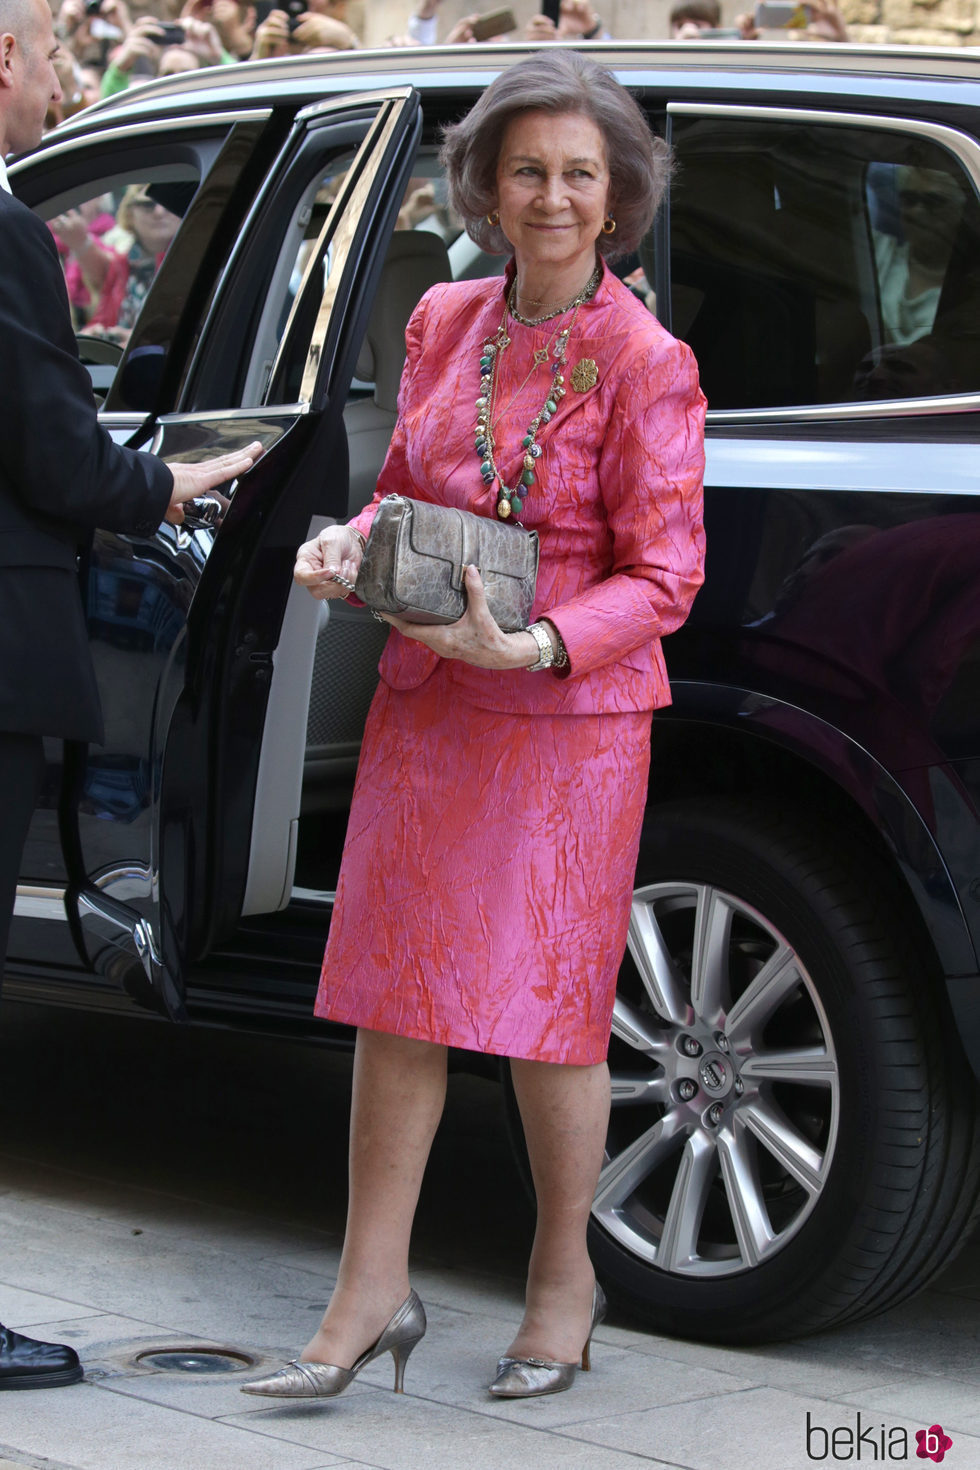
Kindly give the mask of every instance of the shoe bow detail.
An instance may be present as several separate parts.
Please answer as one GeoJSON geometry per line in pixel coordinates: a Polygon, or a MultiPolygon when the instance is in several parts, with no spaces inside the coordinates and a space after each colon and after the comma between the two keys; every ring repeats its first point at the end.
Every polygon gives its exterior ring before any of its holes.
{"type": "Polygon", "coordinates": [[[365,1365],[388,1352],[392,1354],[395,1370],[394,1392],[403,1392],[404,1368],[409,1356],[426,1331],[426,1316],[422,1302],[413,1289],[375,1341],[349,1369],[329,1364],[295,1360],[268,1376],[240,1386],[243,1393],[274,1398],[304,1399],[334,1397],[344,1392],[365,1365]]]}

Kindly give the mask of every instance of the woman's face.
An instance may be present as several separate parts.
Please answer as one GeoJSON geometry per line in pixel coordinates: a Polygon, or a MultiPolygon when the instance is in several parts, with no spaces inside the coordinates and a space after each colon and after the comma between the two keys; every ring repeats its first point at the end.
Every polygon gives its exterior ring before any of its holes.
{"type": "Polygon", "coordinates": [[[131,203],[131,218],[134,232],[141,247],[146,253],[156,256],[167,248],[175,235],[180,222],[178,216],[165,209],[163,206],[145,198],[137,198],[131,203]]]}
{"type": "Polygon", "coordinates": [[[506,128],[497,165],[497,204],[501,228],[514,248],[519,267],[548,266],[573,273],[578,265],[587,276],[595,259],[595,244],[608,209],[609,175],[602,133],[592,119],[582,114],[532,111],[517,115],[506,128]]]}

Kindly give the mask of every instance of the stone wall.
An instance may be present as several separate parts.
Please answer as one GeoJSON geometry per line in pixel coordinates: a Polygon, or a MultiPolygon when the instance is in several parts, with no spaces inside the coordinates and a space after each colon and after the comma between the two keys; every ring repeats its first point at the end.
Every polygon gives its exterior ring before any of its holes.
{"type": "Polygon", "coordinates": [[[859,41],[948,46],[980,45],[980,0],[842,0],[842,8],[853,39],[859,41]]]}

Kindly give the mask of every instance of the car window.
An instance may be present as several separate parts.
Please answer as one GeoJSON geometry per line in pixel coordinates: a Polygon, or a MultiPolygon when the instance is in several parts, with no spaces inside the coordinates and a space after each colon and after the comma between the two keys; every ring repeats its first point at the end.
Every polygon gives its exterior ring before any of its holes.
{"type": "Polygon", "coordinates": [[[312,132],[292,166],[279,174],[258,216],[254,230],[240,241],[236,259],[222,287],[217,341],[212,333],[211,349],[197,363],[187,406],[199,411],[295,404],[300,401],[303,375],[317,326],[320,304],[327,295],[336,261],[333,239],[347,205],[343,188],[371,123],[359,121],[312,132]]]}
{"type": "Polygon", "coordinates": [[[716,410],[868,401],[980,391],[980,210],[973,185],[957,159],[935,141],[905,131],[712,116],[675,118],[676,179],[671,192],[671,325],[695,350],[708,402],[716,410]]]}
{"type": "Polygon", "coordinates": [[[295,203],[269,274],[267,289],[258,314],[253,343],[241,392],[241,405],[251,408],[265,401],[296,402],[314,318],[307,331],[292,332],[286,356],[275,363],[303,284],[311,276],[319,281],[319,292],[314,292],[314,299],[319,299],[328,282],[333,259],[330,247],[319,253],[316,247],[354,155],[343,151],[319,168],[295,203]],[[271,383],[274,364],[278,381],[271,383]]]}
{"type": "Polygon", "coordinates": [[[46,201],[38,210],[49,226],[59,252],[80,353],[91,374],[97,398],[104,399],[111,387],[116,367],[135,330],[152,283],[180,227],[181,219],[200,183],[200,169],[188,160],[111,173],[64,191],[46,201]]]}

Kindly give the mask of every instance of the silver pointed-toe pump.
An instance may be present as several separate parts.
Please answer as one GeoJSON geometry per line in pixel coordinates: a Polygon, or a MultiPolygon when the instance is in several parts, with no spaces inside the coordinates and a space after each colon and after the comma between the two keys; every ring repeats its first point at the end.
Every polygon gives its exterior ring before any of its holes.
{"type": "Polygon", "coordinates": [[[590,1351],[592,1336],[606,1314],[607,1302],[600,1286],[595,1283],[592,1315],[588,1337],[582,1351],[580,1364],[551,1361],[532,1357],[526,1358],[503,1357],[498,1361],[496,1377],[488,1389],[491,1395],[503,1398],[522,1398],[557,1393],[567,1390],[573,1385],[577,1370],[590,1371],[591,1366],[590,1351]]]}
{"type": "Polygon", "coordinates": [[[367,1364],[388,1352],[392,1354],[395,1370],[394,1392],[404,1392],[404,1369],[409,1356],[426,1332],[426,1317],[423,1305],[416,1292],[412,1290],[375,1342],[363,1353],[349,1369],[329,1364],[294,1360],[273,1374],[241,1386],[242,1393],[275,1398],[305,1399],[333,1397],[343,1393],[367,1364]]]}

